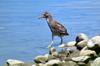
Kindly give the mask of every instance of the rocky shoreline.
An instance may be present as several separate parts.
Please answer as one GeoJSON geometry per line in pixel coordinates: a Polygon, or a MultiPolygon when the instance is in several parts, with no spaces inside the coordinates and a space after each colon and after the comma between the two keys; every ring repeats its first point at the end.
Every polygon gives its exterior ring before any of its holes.
{"type": "Polygon", "coordinates": [[[48,47],[48,53],[43,55],[40,55],[36,57],[35,58],[32,63],[27,63],[19,60],[9,59],[5,62],[4,66],[100,66],[100,36],[94,36],[96,37],[88,38],[88,36],[86,34],[82,33],[81,33],[77,35],[75,41],[71,41],[66,44],[59,45],[59,48],[62,50],[58,51],[57,51],[55,47],[51,46],[48,47]]]}

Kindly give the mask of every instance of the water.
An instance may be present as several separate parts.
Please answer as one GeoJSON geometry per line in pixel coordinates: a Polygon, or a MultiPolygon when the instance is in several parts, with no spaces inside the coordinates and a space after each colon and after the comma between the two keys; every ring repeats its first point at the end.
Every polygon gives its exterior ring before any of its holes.
{"type": "MultiPolygon", "coordinates": [[[[26,62],[29,62],[33,60],[35,56],[42,54],[45,54],[47,51],[47,47],[51,40],[51,33],[49,29],[45,20],[44,19],[40,20],[38,18],[42,12],[47,11],[48,11],[53,15],[54,19],[58,21],[62,24],[67,28],[70,35],[69,36],[64,38],[64,42],[70,41],[74,40],[76,35],[81,32],[85,33],[90,37],[92,37],[96,35],[100,35],[100,1],[98,0],[61,0],[62,1],[54,0],[0,0],[0,66],[9,58],[22,60],[26,62]]],[[[60,42],[59,38],[56,37],[55,39],[56,47],[59,42],[60,42]]]]}

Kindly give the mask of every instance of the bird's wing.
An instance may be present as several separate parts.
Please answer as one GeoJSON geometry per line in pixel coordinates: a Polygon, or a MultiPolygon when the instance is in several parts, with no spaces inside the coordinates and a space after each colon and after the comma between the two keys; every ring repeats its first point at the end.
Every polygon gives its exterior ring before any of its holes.
{"type": "Polygon", "coordinates": [[[67,29],[61,24],[55,21],[55,23],[52,27],[58,32],[62,34],[68,34],[67,31],[67,29]]]}

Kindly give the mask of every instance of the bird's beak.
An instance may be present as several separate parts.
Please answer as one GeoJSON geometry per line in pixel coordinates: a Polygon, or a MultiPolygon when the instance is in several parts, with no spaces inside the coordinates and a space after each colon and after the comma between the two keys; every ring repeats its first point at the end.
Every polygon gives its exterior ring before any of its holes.
{"type": "Polygon", "coordinates": [[[41,19],[45,17],[41,16],[37,19],[41,19]]]}
{"type": "Polygon", "coordinates": [[[42,17],[38,17],[38,19],[44,18],[42,17]]]}

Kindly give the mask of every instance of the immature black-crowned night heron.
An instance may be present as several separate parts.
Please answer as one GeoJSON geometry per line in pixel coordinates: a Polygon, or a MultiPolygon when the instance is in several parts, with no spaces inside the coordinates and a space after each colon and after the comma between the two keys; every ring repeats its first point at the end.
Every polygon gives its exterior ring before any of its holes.
{"type": "Polygon", "coordinates": [[[51,15],[47,12],[44,12],[40,18],[45,18],[50,29],[52,33],[52,41],[50,45],[51,47],[53,43],[54,36],[59,36],[61,40],[60,44],[64,43],[63,42],[63,38],[61,37],[69,35],[66,28],[61,24],[54,20],[51,15]]]}

